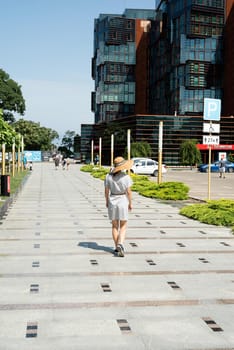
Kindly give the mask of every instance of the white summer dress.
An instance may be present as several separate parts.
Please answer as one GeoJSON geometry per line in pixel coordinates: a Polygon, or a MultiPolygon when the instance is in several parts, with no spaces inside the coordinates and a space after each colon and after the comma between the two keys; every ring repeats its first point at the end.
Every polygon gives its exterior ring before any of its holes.
{"type": "Polygon", "coordinates": [[[126,192],[128,188],[132,185],[132,180],[129,175],[123,172],[118,172],[116,175],[108,174],[107,175],[104,182],[104,186],[108,188],[110,192],[109,194],[108,211],[108,215],[110,220],[128,220],[128,204],[129,204],[126,192]]]}

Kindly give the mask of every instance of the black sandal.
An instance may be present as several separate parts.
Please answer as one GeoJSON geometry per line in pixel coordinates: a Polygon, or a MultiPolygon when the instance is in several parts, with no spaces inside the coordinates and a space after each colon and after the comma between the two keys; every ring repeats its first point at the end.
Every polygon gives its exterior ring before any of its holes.
{"type": "Polygon", "coordinates": [[[124,247],[120,244],[118,244],[117,248],[119,258],[120,257],[124,257],[124,247]]]}

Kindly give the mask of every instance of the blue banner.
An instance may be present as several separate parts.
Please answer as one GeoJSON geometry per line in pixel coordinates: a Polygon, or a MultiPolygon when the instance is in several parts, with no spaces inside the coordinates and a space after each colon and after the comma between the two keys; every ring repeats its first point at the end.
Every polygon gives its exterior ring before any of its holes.
{"type": "Polygon", "coordinates": [[[24,155],[29,163],[30,161],[34,162],[41,162],[42,160],[42,158],[41,151],[28,151],[26,150],[24,151],[24,155]]]}

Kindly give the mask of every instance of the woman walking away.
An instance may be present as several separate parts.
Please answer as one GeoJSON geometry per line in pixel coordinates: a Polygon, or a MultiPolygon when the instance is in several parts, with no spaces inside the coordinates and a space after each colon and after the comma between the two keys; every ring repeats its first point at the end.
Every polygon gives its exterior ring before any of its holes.
{"type": "Polygon", "coordinates": [[[125,238],[127,225],[128,215],[128,210],[132,210],[132,194],[131,189],[132,181],[130,176],[122,170],[129,170],[133,164],[133,161],[128,161],[121,157],[116,157],[114,160],[114,165],[109,174],[107,174],[104,182],[105,188],[105,192],[106,206],[108,209],[108,214],[109,218],[112,222],[112,236],[114,241],[115,247],[115,254],[121,257],[124,257],[124,249],[123,245],[125,238]]]}

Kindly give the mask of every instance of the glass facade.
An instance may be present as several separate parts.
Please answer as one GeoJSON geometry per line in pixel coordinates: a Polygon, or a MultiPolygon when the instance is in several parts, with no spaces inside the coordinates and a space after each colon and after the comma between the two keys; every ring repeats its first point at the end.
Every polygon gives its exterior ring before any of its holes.
{"type": "MultiPolygon", "coordinates": [[[[204,98],[214,98],[223,100],[224,53],[223,38],[223,31],[225,27],[225,5],[224,0],[155,0],[155,10],[138,10],[126,9],[123,15],[115,14],[102,14],[95,20],[94,41],[94,50],[92,62],[92,76],[94,80],[95,88],[92,94],[92,109],[95,115],[95,123],[92,128],[84,128],[85,141],[83,147],[90,150],[90,137],[98,144],[99,137],[103,137],[103,157],[102,164],[108,164],[110,160],[110,134],[119,135],[115,145],[118,149],[118,154],[124,154],[127,141],[127,130],[131,129],[131,138],[133,142],[147,141],[151,145],[152,151],[152,158],[158,159],[158,132],[159,122],[163,120],[163,162],[169,165],[180,163],[179,152],[181,143],[187,139],[195,139],[198,144],[202,144],[203,132],[203,120],[204,98]]],[[[225,147],[233,143],[233,102],[227,105],[230,117],[221,117],[220,126],[222,132],[220,136],[220,145],[225,147]]],[[[230,9],[228,33],[233,33],[233,9],[230,9]]],[[[229,56],[233,58],[233,34],[232,40],[225,43],[228,48],[229,56]]],[[[229,80],[234,74],[230,64],[229,73],[229,80]]],[[[203,161],[207,162],[206,151],[202,153],[203,161]]],[[[233,101],[232,92],[228,101],[233,101]]]]}
{"type": "Polygon", "coordinates": [[[94,125],[90,124],[82,124],[81,127],[81,148],[80,150],[83,162],[90,162],[91,158],[91,140],[93,140],[95,136],[94,129],[94,125]]]}
{"type": "MultiPolygon", "coordinates": [[[[122,118],[118,121],[114,121],[108,124],[114,135],[120,132],[123,137],[119,140],[119,138],[115,137],[115,149],[118,149],[118,154],[124,154],[127,144],[127,130],[131,129],[131,138],[132,142],[146,142],[150,144],[152,151],[152,158],[158,160],[159,122],[163,120],[163,162],[169,165],[177,164],[180,162],[179,155],[179,150],[181,142],[186,139],[196,139],[198,143],[202,143],[202,132],[203,122],[202,117],[196,116],[198,117],[186,116],[176,117],[169,115],[135,115],[128,118],[122,118]]],[[[109,134],[109,138],[103,143],[103,160],[106,164],[110,163],[110,145],[111,139],[109,134]]],[[[105,139],[106,125],[103,123],[95,126],[95,135],[97,135],[95,143],[98,144],[98,137],[105,139]]]]}
{"type": "MultiPolygon", "coordinates": [[[[102,137],[103,141],[103,160],[102,164],[110,164],[111,134],[115,134],[115,149],[117,149],[119,154],[123,154],[127,146],[127,130],[131,129],[131,142],[146,142],[150,144],[152,151],[152,159],[158,160],[159,129],[159,124],[161,120],[163,123],[163,162],[168,165],[176,165],[180,164],[180,159],[179,154],[181,143],[185,140],[196,140],[197,144],[202,145],[203,139],[203,116],[190,116],[154,115],[136,115],[124,118],[111,122],[107,128],[106,123],[94,125],[94,132],[96,137],[95,144],[98,144],[99,137],[102,137]],[[108,137],[106,139],[106,134],[109,127],[108,137]],[[117,138],[117,134],[121,134],[121,138],[117,138]]],[[[220,124],[221,133],[220,136],[220,145],[215,152],[212,152],[212,160],[217,160],[219,150],[226,150],[228,154],[232,152],[233,137],[234,129],[233,117],[222,117],[220,124]]],[[[203,162],[208,162],[208,149],[202,153],[203,162]]]]}
{"type": "Polygon", "coordinates": [[[205,97],[221,99],[223,96],[223,39],[224,17],[224,0],[215,1],[209,0],[194,0],[186,1],[186,7],[184,1],[180,0],[168,0],[170,1],[161,2],[162,8],[159,8],[155,23],[152,29],[150,39],[150,96],[149,109],[150,113],[157,113],[191,115],[202,115],[203,111],[203,100],[205,97]]]}
{"type": "Polygon", "coordinates": [[[135,71],[137,52],[137,47],[136,42],[138,33],[136,27],[136,19],[146,20],[155,17],[155,10],[133,9],[126,9],[123,15],[119,15],[101,14],[98,19],[95,19],[94,40],[94,53],[92,63],[92,76],[95,82],[95,91],[92,97],[92,109],[95,115],[95,123],[109,122],[135,113],[136,99],[136,71],[135,71]]]}
{"type": "Polygon", "coordinates": [[[234,93],[234,0],[226,0],[226,19],[224,33],[224,58],[225,62],[224,73],[224,115],[234,116],[234,97],[233,99],[234,93]]]}

